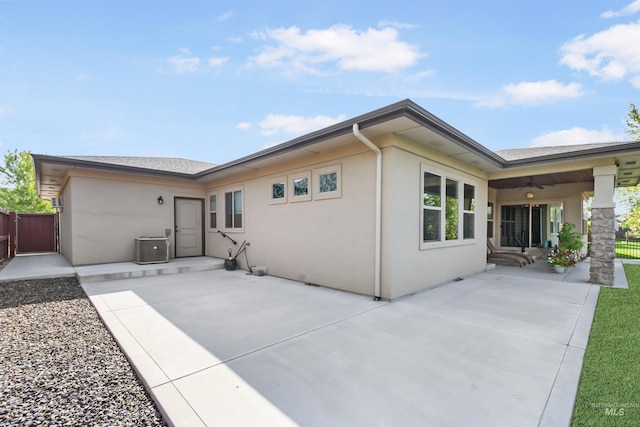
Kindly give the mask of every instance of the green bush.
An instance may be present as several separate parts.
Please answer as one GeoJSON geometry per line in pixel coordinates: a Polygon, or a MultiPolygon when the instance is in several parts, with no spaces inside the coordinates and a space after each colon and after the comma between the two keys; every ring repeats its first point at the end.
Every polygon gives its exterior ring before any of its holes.
{"type": "Polygon", "coordinates": [[[564,223],[558,235],[559,242],[562,249],[575,250],[580,250],[584,244],[582,240],[582,234],[575,231],[575,225],[571,223],[564,223]]]}

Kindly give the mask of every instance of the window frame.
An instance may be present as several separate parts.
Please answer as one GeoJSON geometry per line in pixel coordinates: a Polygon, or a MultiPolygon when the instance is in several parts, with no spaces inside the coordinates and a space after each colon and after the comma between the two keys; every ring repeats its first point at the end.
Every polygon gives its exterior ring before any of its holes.
{"type": "Polygon", "coordinates": [[[419,205],[420,211],[419,220],[420,224],[419,233],[420,249],[425,250],[435,248],[473,244],[477,242],[478,218],[478,183],[474,180],[454,172],[422,163],[420,170],[420,200],[419,205]],[[451,192],[451,185],[454,181],[456,195],[457,235],[455,239],[447,239],[447,226],[446,222],[448,189],[447,183],[451,192]],[[424,204],[425,173],[439,177],[439,190],[440,206],[428,206],[424,204]],[[425,211],[439,211],[439,220],[438,240],[424,241],[425,211]],[[473,210],[465,209],[465,185],[473,188],[473,210]],[[465,214],[472,214],[473,237],[464,237],[465,214]]]}
{"type": "Polygon", "coordinates": [[[494,229],[495,207],[495,203],[491,201],[487,201],[487,237],[490,238],[494,238],[494,229]]]}
{"type": "Polygon", "coordinates": [[[244,232],[244,230],[246,219],[246,214],[244,194],[244,186],[239,186],[226,189],[222,191],[223,196],[223,207],[224,217],[223,215],[224,226],[223,230],[226,232],[244,232]],[[235,207],[236,193],[240,192],[240,198],[241,208],[240,213],[241,217],[241,226],[239,227],[234,226],[236,222],[235,217],[235,207]],[[227,209],[228,205],[227,200],[227,194],[231,194],[231,199],[232,203],[231,208],[232,227],[227,227],[227,215],[228,217],[227,209]]]}
{"type": "Polygon", "coordinates": [[[462,187],[463,191],[462,198],[462,240],[470,240],[475,239],[476,229],[475,225],[476,209],[476,202],[477,198],[476,185],[471,184],[467,182],[463,182],[462,187]],[[465,233],[467,229],[466,224],[466,220],[469,215],[472,219],[472,225],[471,230],[473,234],[471,237],[466,237],[465,233]],[[471,200],[471,204],[469,209],[467,209],[466,204],[467,199],[466,195],[466,191],[467,187],[471,187],[473,192],[473,196],[471,200]]]}
{"type": "Polygon", "coordinates": [[[208,214],[209,231],[217,231],[218,229],[219,219],[219,215],[218,214],[220,210],[219,207],[220,206],[219,202],[219,198],[217,193],[210,193],[209,196],[208,214]],[[211,210],[211,198],[215,198],[216,202],[216,208],[215,210],[211,210]],[[213,225],[211,219],[211,213],[215,213],[216,217],[216,221],[215,225],[213,225]]]}
{"type": "Polygon", "coordinates": [[[310,201],[312,196],[313,189],[312,184],[311,174],[310,170],[305,172],[301,172],[294,174],[289,177],[289,188],[290,186],[289,195],[289,202],[297,202],[310,201]],[[301,179],[307,179],[307,194],[301,195],[295,195],[295,182],[301,179]]]}
{"type": "Polygon", "coordinates": [[[313,197],[317,200],[322,200],[335,198],[339,198],[342,196],[341,191],[342,184],[341,169],[341,164],[337,164],[320,168],[314,169],[313,174],[313,197]],[[336,173],[336,190],[322,192],[320,187],[322,182],[322,176],[328,175],[336,173]]]}
{"type": "Polygon", "coordinates": [[[287,176],[282,176],[269,180],[269,184],[268,188],[269,194],[269,204],[283,204],[288,202],[288,183],[287,176]],[[281,184],[284,186],[283,197],[279,198],[273,198],[273,187],[277,184],[281,184]]]}

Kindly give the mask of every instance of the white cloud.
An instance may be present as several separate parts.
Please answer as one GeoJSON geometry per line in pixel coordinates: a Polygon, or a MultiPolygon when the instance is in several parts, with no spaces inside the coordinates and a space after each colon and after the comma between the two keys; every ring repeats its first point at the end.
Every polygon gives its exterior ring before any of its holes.
{"type": "Polygon", "coordinates": [[[240,122],[242,123],[238,123],[235,127],[238,129],[245,130],[250,130],[248,129],[252,128],[252,123],[248,122],[240,122]]]}
{"type": "Polygon", "coordinates": [[[539,147],[583,144],[621,141],[627,139],[624,135],[617,134],[605,125],[601,130],[591,129],[587,129],[579,127],[574,127],[567,130],[554,131],[543,134],[531,140],[530,147],[539,147]]]}
{"type": "Polygon", "coordinates": [[[640,0],[635,0],[635,1],[618,11],[608,10],[600,15],[604,18],[610,18],[623,16],[632,15],[640,11],[640,0]]]}
{"type": "Polygon", "coordinates": [[[225,63],[228,61],[228,57],[210,57],[208,61],[210,66],[214,67],[223,65],[225,63]]]}
{"type": "Polygon", "coordinates": [[[554,80],[545,80],[547,81],[529,82],[521,82],[517,84],[510,84],[503,86],[497,94],[484,98],[474,105],[482,107],[505,107],[511,105],[515,105],[534,106],[549,103],[560,99],[581,97],[584,93],[581,85],[575,82],[564,85],[554,80]]]}
{"type": "Polygon", "coordinates": [[[581,35],[563,45],[562,50],[564,54],[560,62],[575,70],[584,70],[593,76],[599,77],[604,80],[618,80],[626,78],[633,81],[640,75],[640,21],[633,23],[617,25],[588,37],[581,35]]]}
{"type": "Polygon", "coordinates": [[[311,117],[307,117],[294,115],[269,114],[258,124],[261,130],[260,133],[265,136],[270,136],[282,133],[296,136],[305,134],[334,124],[345,120],[345,116],[341,115],[334,117],[319,115],[311,117]]]}
{"type": "Polygon", "coordinates": [[[12,112],[9,108],[0,106],[0,116],[4,115],[8,115],[12,113],[12,112]]]}
{"type": "Polygon", "coordinates": [[[223,14],[217,17],[217,21],[221,22],[225,22],[232,18],[234,15],[235,14],[231,11],[228,11],[223,14]]]}
{"type": "Polygon", "coordinates": [[[416,27],[414,24],[403,23],[395,21],[382,20],[378,22],[378,27],[393,27],[399,29],[412,29],[416,27]]]}
{"type": "Polygon", "coordinates": [[[378,30],[369,28],[365,31],[358,31],[347,25],[335,25],[326,29],[311,29],[303,32],[297,27],[269,29],[251,35],[257,39],[273,43],[263,46],[260,54],[250,58],[249,65],[263,68],[286,67],[291,74],[299,74],[303,73],[320,74],[326,71],[321,66],[334,66],[343,71],[363,71],[392,73],[412,66],[423,56],[418,47],[399,40],[397,30],[389,27],[378,30]]]}
{"type": "Polygon", "coordinates": [[[179,74],[197,72],[199,68],[200,62],[200,58],[196,56],[192,56],[190,50],[185,48],[180,49],[180,54],[175,56],[168,59],[169,63],[174,67],[174,71],[179,74]]]}

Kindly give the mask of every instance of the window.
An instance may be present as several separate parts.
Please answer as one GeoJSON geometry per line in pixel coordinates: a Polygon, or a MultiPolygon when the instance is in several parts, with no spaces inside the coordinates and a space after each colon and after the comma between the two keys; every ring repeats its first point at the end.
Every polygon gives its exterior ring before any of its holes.
{"type": "Polygon", "coordinates": [[[458,239],[458,213],[459,209],[458,202],[458,183],[455,181],[450,179],[446,179],[446,212],[445,220],[446,240],[453,240],[458,239]]]}
{"type": "Polygon", "coordinates": [[[217,196],[215,195],[211,195],[210,198],[209,212],[210,214],[210,228],[214,229],[217,228],[217,196]]]}
{"type": "Polygon", "coordinates": [[[311,179],[310,172],[304,172],[291,176],[291,201],[295,202],[300,201],[306,201],[311,200],[311,179]]]}
{"type": "Polygon", "coordinates": [[[321,199],[337,198],[341,197],[341,165],[336,165],[313,170],[314,192],[314,199],[321,199]]]}
{"type": "Polygon", "coordinates": [[[242,190],[236,190],[225,193],[225,227],[229,229],[238,229],[243,227],[243,218],[242,195],[242,190]]]}
{"type": "Polygon", "coordinates": [[[463,239],[474,239],[475,206],[475,187],[468,184],[464,184],[464,195],[463,218],[463,239]]]}
{"type": "Polygon", "coordinates": [[[475,207],[476,201],[475,186],[454,178],[441,175],[423,169],[422,174],[423,191],[422,196],[422,244],[451,242],[452,243],[475,238],[475,207]]]}
{"type": "Polygon", "coordinates": [[[269,187],[270,195],[270,204],[278,204],[287,202],[286,181],[287,181],[286,177],[280,177],[274,179],[270,181],[269,187]]]}
{"type": "Polygon", "coordinates": [[[440,241],[441,195],[441,177],[437,175],[428,172],[424,172],[423,205],[423,241],[426,242],[440,241]]]}
{"type": "Polygon", "coordinates": [[[487,237],[489,238],[493,238],[494,229],[494,206],[493,202],[488,202],[487,211],[487,237]]]}
{"type": "Polygon", "coordinates": [[[293,184],[294,197],[305,196],[309,195],[309,187],[308,189],[309,184],[308,181],[309,181],[307,177],[302,177],[304,178],[298,178],[294,179],[293,184]]]}

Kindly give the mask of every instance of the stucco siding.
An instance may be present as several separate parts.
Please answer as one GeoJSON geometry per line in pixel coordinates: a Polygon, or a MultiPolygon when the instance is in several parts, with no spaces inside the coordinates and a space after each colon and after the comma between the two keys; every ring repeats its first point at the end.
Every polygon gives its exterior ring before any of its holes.
{"type": "Polygon", "coordinates": [[[73,199],[71,186],[68,185],[61,194],[63,202],[63,207],[59,215],[60,227],[59,226],[60,232],[59,238],[60,244],[60,251],[70,262],[73,258],[73,199]]]}
{"type": "Polygon", "coordinates": [[[486,266],[486,229],[487,181],[483,174],[468,166],[464,167],[453,159],[443,156],[400,138],[384,149],[384,180],[383,235],[382,286],[384,298],[393,298],[412,293],[470,274],[484,270],[486,266]],[[474,239],[447,241],[432,245],[427,248],[421,247],[422,195],[422,175],[423,167],[475,186],[474,239]]]}
{"type": "MultiPolygon", "coordinates": [[[[217,195],[219,228],[240,244],[246,239],[250,244],[247,253],[250,264],[266,266],[269,274],[317,285],[373,296],[374,286],[374,235],[375,155],[360,144],[355,144],[347,148],[286,163],[277,168],[262,170],[243,175],[211,187],[209,193],[217,195]],[[308,201],[295,201],[291,196],[291,181],[295,176],[308,175],[311,179],[311,187],[318,189],[318,172],[337,166],[340,171],[339,183],[341,195],[335,198],[319,199],[316,190],[312,190],[308,201]],[[240,232],[224,229],[224,192],[242,188],[244,201],[244,229],[240,232]],[[271,184],[281,178],[286,182],[287,202],[273,204],[271,184]]],[[[235,253],[237,247],[215,230],[209,230],[207,240],[207,255],[226,258],[228,247],[235,253]]],[[[247,268],[244,255],[238,259],[242,268],[247,268]]]]}
{"type": "Polygon", "coordinates": [[[126,176],[122,174],[106,173],[93,174],[80,172],[70,177],[67,187],[73,201],[70,206],[65,206],[65,210],[69,211],[73,219],[72,230],[71,255],[70,260],[73,265],[81,265],[130,261],[134,261],[134,239],[140,236],[165,236],[165,229],[171,229],[171,257],[174,257],[174,212],[173,201],[174,197],[184,197],[205,198],[203,191],[198,185],[191,183],[180,184],[170,181],[160,181],[142,177],[126,176]],[[164,204],[158,204],[157,198],[163,196],[164,204]]]}

